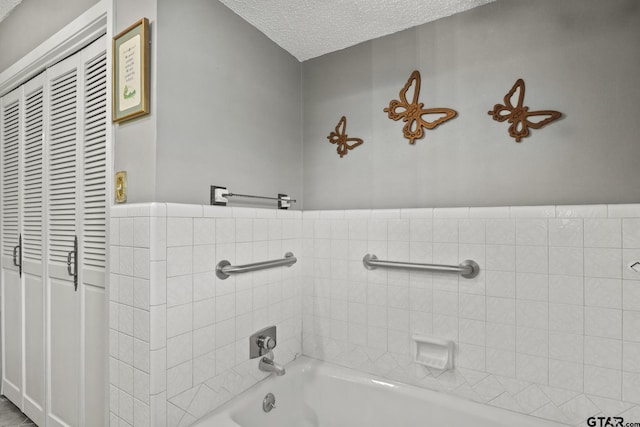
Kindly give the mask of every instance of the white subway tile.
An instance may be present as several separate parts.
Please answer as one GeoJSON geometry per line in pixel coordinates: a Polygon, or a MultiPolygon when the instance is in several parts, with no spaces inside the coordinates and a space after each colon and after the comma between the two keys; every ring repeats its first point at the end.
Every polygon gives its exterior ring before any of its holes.
{"type": "Polygon", "coordinates": [[[433,208],[433,218],[443,218],[458,219],[469,218],[469,207],[457,207],[455,208],[433,208]]]}
{"type": "Polygon", "coordinates": [[[547,247],[531,246],[516,246],[516,271],[520,272],[539,273],[548,273],[549,255],[549,250],[547,247]]]}
{"type": "Polygon", "coordinates": [[[115,246],[120,245],[120,218],[114,217],[112,214],[109,223],[109,244],[115,246]]]}
{"type": "Polygon", "coordinates": [[[584,272],[585,276],[593,277],[616,278],[620,278],[622,274],[622,251],[618,249],[584,248],[584,272]]]}
{"type": "MultiPolygon", "coordinates": [[[[166,203],[166,217],[183,217],[187,218],[202,217],[203,215],[203,205],[176,204],[178,203],[166,203]]],[[[210,208],[212,206],[205,206],[206,208],[210,208]]]]}
{"type": "Polygon", "coordinates": [[[636,311],[624,310],[623,315],[623,340],[629,341],[640,342],[640,311],[636,311]]]}
{"type": "Polygon", "coordinates": [[[584,234],[583,221],[582,219],[550,219],[548,223],[549,229],[549,246],[557,246],[582,247],[584,234]]]}
{"type": "Polygon", "coordinates": [[[622,369],[621,363],[622,361],[622,340],[585,336],[584,353],[584,364],[618,370],[622,369]]]}
{"type": "Polygon", "coordinates": [[[171,368],[177,365],[188,361],[192,359],[193,355],[192,351],[193,347],[193,334],[189,332],[184,334],[167,339],[167,367],[171,368]]]}
{"type": "Polygon", "coordinates": [[[553,331],[577,334],[582,334],[584,331],[583,318],[584,320],[584,308],[580,305],[574,305],[550,303],[549,306],[549,329],[553,331]]]}
{"type": "Polygon", "coordinates": [[[572,276],[550,275],[549,278],[549,302],[578,305],[583,305],[584,298],[583,297],[583,277],[579,276],[572,276]]]}
{"type": "Polygon", "coordinates": [[[548,244],[548,221],[545,219],[518,219],[516,222],[516,245],[545,246],[548,244]]]}
{"type": "Polygon", "coordinates": [[[145,248],[149,248],[150,242],[150,219],[147,217],[138,217],[133,219],[133,246],[145,248]]]}
{"type": "Polygon", "coordinates": [[[134,218],[120,218],[119,223],[119,232],[120,230],[119,239],[119,246],[132,247],[133,245],[134,232],[133,230],[134,218]]]}
{"type": "Polygon", "coordinates": [[[145,279],[150,279],[150,254],[149,249],[143,248],[133,248],[133,275],[138,278],[145,279]]]}
{"type": "Polygon", "coordinates": [[[634,280],[624,280],[622,286],[623,291],[623,295],[622,299],[623,309],[627,310],[631,310],[640,311],[640,281],[634,280]]]}
{"type": "Polygon", "coordinates": [[[582,247],[578,248],[570,247],[549,247],[549,274],[560,275],[579,276],[583,275],[584,269],[584,256],[582,247]]]}
{"type": "Polygon", "coordinates": [[[549,367],[548,358],[544,357],[534,356],[517,353],[516,356],[516,377],[521,380],[533,382],[537,384],[547,384],[549,381],[549,367]]]}
{"type": "MultiPolygon", "coordinates": [[[[123,390],[120,390],[119,403],[119,412],[118,414],[121,419],[133,426],[133,401],[132,390],[130,394],[123,390]]],[[[133,376],[131,373],[131,378],[133,376]]]]}
{"type": "Polygon", "coordinates": [[[549,384],[558,387],[575,391],[582,393],[583,389],[583,383],[584,365],[580,363],[576,363],[551,359],[549,361],[549,384]]]}
{"type": "Polygon", "coordinates": [[[621,219],[584,219],[584,247],[610,248],[622,248],[621,219]]]}
{"type": "Polygon", "coordinates": [[[584,392],[586,393],[613,399],[621,399],[622,380],[621,375],[621,371],[599,367],[585,365],[584,370],[584,392]]]}
{"type": "Polygon", "coordinates": [[[488,373],[508,377],[516,377],[516,356],[515,352],[487,348],[486,353],[486,369],[488,373]]]}
{"type": "Polygon", "coordinates": [[[632,219],[623,219],[623,247],[629,249],[640,249],[640,219],[636,218],[632,219]]]}
{"type": "Polygon", "coordinates": [[[150,338],[150,324],[149,311],[143,310],[135,308],[133,314],[134,318],[134,322],[133,333],[134,337],[143,341],[149,342],[150,338]]]}
{"type": "Polygon", "coordinates": [[[556,216],[559,218],[607,218],[607,205],[568,205],[564,206],[556,206],[556,216]]]}
{"type": "Polygon", "coordinates": [[[193,218],[169,217],[167,220],[167,246],[169,247],[193,245],[193,225],[194,221],[193,218]]]}
{"type": "Polygon", "coordinates": [[[585,335],[607,338],[617,339],[621,339],[622,335],[622,314],[621,310],[592,307],[585,307],[585,335]]]}
{"type": "Polygon", "coordinates": [[[515,300],[508,298],[504,298],[486,297],[487,307],[487,321],[497,323],[514,325],[516,321],[516,315],[515,300]]]}
{"type": "Polygon", "coordinates": [[[216,235],[215,233],[216,229],[215,219],[211,218],[193,218],[193,245],[208,244],[215,244],[216,240],[215,241],[216,235]]]}
{"type": "MultiPolygon", "coordinates": [[[[371,217],[371,210],[365,209],[356,209],[354,210],[345,210],[344,213],[344,218],[347,219],[367,219],[371,217]]],[[[303,218],[306,219],[306,217],[307,211],[303,211],[303,218]]]]}
{"type": "MultiPolygon", "coordinates": [[[[335,240],[349,240],[349,226],[350,220],[344,219],[336,219],[331,222],[331,238],[335,240]]],[[[286,227],[285,227],[283,231],[286,231],[286,227]]]]}
{"type": "Polygon", "coordinates": [[[516,329],[514,325],[504,324],[499,323],[487,322],[486,327],[486,347],[501,350],[514,352],[516,347],[516,329]]]}
{"type": "Polygon", "coordinates": [[[133,276],[134,272],[134,256],[133,247],[123,247],[125,246],[119,248],[119,263],[118,272],[123,275],[128,276],[133,276]]]}
{"type": "Polygon", "coordinates": [[[510,206],[510,214],[511,218],[554,218],[556,215],[556,207],[551,205],[546,206],[510,206]]]}
{"type": "Polygon", "coordinates": [[[518,299],[542,301],[548,301],[549,292],[548,275],[535,273],[516,273],[516,294],[518,299]]]}
{"type": "Polygon", "coordinates": [[[166,217],[167,208],[166,203],[157,203],[155,202],[150,204],[149,209],[149,216],[152,217],[166,217]]]}
{"type": "Polygon", "coordinates": [[[460,243],[484,244],[486,240],[485,229],[485,224],[484,220],[476,219],[464,219],[459,221],[459,239],[460,243]]]}
{"type": "Polygon", "coordinates": [[[500,207],[471,207],[469,211],[469,218],[484,219],[506,218],[510,218],[510,208],[506,206],[500,207]]]}
{"type": "Polygon", "coordinates": [[[618,279],[595,278],[587,277],[585,280],[585,305],[590,306],[607,308],[620,309],[622,301],[622,281],[618,279]]]}
{"type": "Polygon", "coordinates": [[[193,270],[193,246],[183,246],[179,247],[167,247],[167,262],[166,266],[167,270],[167,276],[170,277],[191,274],[193,270]]]}
{"type": "Polygon", "coordinates": [[[152,217],[150,220],[150,260],[153,261],[166,260],[167,234],[167,218],[163,217],[152,217]]]}
{"type": "Polygon", "coordinates": [[[627,372],[623,372],[622,377],[622,399],[625,401],[634,403],[640,405],[640,374],[627,372]]]}
{"type": "Polygon", "coordinates": [[[548,357],[549,334],[548,330],[537,329],[518,327],[516,333],[516,349],[517,353],[535,356],[548,357]]]}
{"type": "Polygon", "coordinates": [[[166,346],[167,330],[167,311],[165,305],[159,305],[150,307],[150,350],[157,350],[166,346]]]}
{"type": "Polygon", "coordinates": [[[486,221],[486,240],[487,244],[502,245],[511,245],[515,244],[515,220],[511,219],[492,219],[486,221]]]}
{"type": "MultiPolygon", "coordinates": [[[[178,306],[166,308],[167,328],[166,332],[168,338],[183,334],[193,329],[193,303],[189,303],[178,306]]],[[[152,316],[153,314],[153,307],[152,309],[152,316]]]]}
{"type": "Polygon", "coordinates": [[[166,261],[152,261],[150,264],[150,292],[149,301],[151,306],[155,305],[166,304],[166,282],[167,278],[166,269],[166,261]]]}
{"type": "Polygon", "coordinates": [[[640,342],[623,341],[622,344],[623,348],[622,349],[623,353],[622,362],[622,369],[627,372],[640,373],[640,357],[637,356],[640,354],[640,342]]]}
{"type": "Polygon", "coordinates": [[[135,203],[127,205],[127,215],[130,217],[150,217],[150,212],[151,204],[147,203],[135,203]]]}
{"type": "MultiPolygon", "coordinates": [[[[431,219],[433,216],[433,208],[412,208],[410,209],[401,209],[401,218],[413,219],[414,218],[427,219],[431,219]]],[[[347,214],[346,217],[350,217],[347,214]]],[[[349,212],[351,211],[347,211],[347,213],[349,212]]]]}
{"type": "Polygon", "coordinates": [[[583,364],[584,346],[584,336],[580,334],[573,334],[554,332],[549,332],[549,358],[552,359],[563,361],[573,362],[583,364]]]}
{"type": "Polygon", "coordinates": [[[512,245],[486,245],[486,266],[484,267],[486,270],[507,271],[515,271],[516,265],[516,247],[512,245]]]}
{"type": "Polygon", "coordinates": [[[516,300],[517,326],[544,329],[548,329],[549,325],[548,320],[549,319],[548,312],[548,304],[544,302],[532,301],[526,301],[516,300]]]}
{"type": "Polygon", "coordinates": [[[193,303],[193,328],[197,329],[215,324],[215,317],[216,313],[215,308],[215,298],[209,298],[193,303]]]}
{"type": "MultiPolygon", "coordinates": [[[[135,398],[142,402],[146,402],[148,404],[150,396],[149,392],[150,388],[150,383],[149,374],[138,369],[134,368],[133,375],[133,380],[134,386],[133,393],[135,398]]],[[[134,409],[134,417],[135,415],[135,407],[134,409]]]]}
{"type": "Polygon", "coordinates": [[[167,307],[172,307],[188,303],[193,300],[193,275],[184,275],[182,276],[168,277],[166,280],[166,299],[167,307]]]}
{"type": "Polygon", "coordinates": [[[486,317],[486,313],[485,296],[481,295],[459,294],[459,316],[462,318],[479,320],[484,321],[486,317]]]}
{"type": "Polygon", "coordinates": [[[608,207],[608,218],[640,218],[640,204],[609,204],[608,207]]]}
{"type": "Polygon", "coordinates": [[[167,396],[170,398],[177,395],[182,392],[192,388],[192,360],[166,370],[167,381],[167,396]]]}

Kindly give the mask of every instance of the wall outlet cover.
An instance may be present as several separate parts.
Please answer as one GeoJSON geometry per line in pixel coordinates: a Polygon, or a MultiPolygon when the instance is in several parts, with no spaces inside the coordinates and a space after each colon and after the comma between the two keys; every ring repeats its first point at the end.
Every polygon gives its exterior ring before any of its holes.
{"type": "Polygon", "coordinates": [[[127,171],[120,171],[115,173],[115,199],[116,203],[123,203],[127,201],[127,171]]]}

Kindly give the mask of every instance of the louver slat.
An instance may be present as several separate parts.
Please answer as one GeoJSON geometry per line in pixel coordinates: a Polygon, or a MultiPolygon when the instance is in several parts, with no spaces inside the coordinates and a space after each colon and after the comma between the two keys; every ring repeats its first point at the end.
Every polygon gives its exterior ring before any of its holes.
{"type": "Polygon", "coordinates": [[[26,96],[24,148],[23,185],[23,242],[24,258],[41,262],[42,258],[43,222],[42,224],[43,210],[43,135],[44,130],[43,113],[43,88],[41,87],[26,96]]]}
{"type": "Polygon", "coordinates": [[[84,265],[104,270],[106,262],[106,242],[107,180],[106,159],[107,109],[106,86],[107,79],[106,64],[106,54],[103,53],[86,64],[85,73],[83,148],[83,194],[83,210],[84,214],[82,235],[83,239],[83,255],[84,265]]]}
{"type": "Polygon", "coordinates": [[[1,208],[2,214],[2,254],[6,256],[12,256],[13,248],[18,244],[19,228],[19,151],[20,129],[20,102],[17,100],[2,107],[2,132],[0,132],[2,136],[2,204],[1,208]]]}
{"type": "Polygon", "coordinates": [[[76,234],[76,172],[76,139],[78,118],[77,117],[77,70],[72,70],[63,75],[59,76],[50,82],[49,103],[51,112],[49,122],[48,160],[49,216],[48,223],[49,251],[49,262],[66,263],[67,255],[74,247],[74,238],[76,234]]]}

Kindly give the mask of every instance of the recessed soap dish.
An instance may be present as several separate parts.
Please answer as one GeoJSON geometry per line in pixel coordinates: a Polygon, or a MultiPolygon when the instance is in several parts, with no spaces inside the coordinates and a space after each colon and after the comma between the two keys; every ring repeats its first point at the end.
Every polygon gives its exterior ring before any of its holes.
{"type": "Polygon", "coordinates": [[[454,342],[451,340],[421,335],[413,335],[412,340],[414,361],[419,364],[435,369],[444,370],[453,368],[453,360],[454,342]]]}

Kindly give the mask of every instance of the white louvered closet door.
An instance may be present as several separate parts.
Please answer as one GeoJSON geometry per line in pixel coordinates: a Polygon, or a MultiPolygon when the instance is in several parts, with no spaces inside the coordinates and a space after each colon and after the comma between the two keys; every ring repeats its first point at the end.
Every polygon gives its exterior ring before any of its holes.
{"type": "Polygon", "coordinates": [[[104,37],[81,51],[47,70],[49,116],[47,144],[47,236],[48,240],[47,267],[48,313],[48,399],[47,426],[102,426],[104,422],[106,343],[105,303],[106,205],[106,41],[104,37]]]}
{"type": "Polygon", "coordinates": [[[0,128],[2,136],[2,267],[3,358],[5,363],[3,371],[3,391],[25,413],[36,422],[43,425],[45,409],[45,292],[43,278],[44,265],[43,260],[43,177],[44,87],[45,77],[44,72],[2,99],[2,123],[0,128]]]}
{"type": "Polygon", "coordinates": [[[44,222],[44,134],[46,117],[44,113],[45,95],[44,84],[46,80],[44,73],[24,84],[24,121],[21,154],[21,183],[22,195],[21,200],[22,234],[22,273],[24,284],[24,396],[22,411],[39,425],[43,425],[45,417],[45,306],[44,265],[44,244],[43,240],[44,222]]]}
{"type": "Polygon", "coordinates": [[[21,278],[20,263],[20,222],[21,217],[20,200],[20,143],[23,131],[22,121],[23,109],[23,88],[20,87],[2,98],[0,110],[0,127],[2,166],[1,205],[2,219],[1,224],[2,280],[2,346],[3,350],[2,371],[2,392],[18,406],[22,407],[23,377],[23,287],[21,278]]]}
{"type": "Polygon", "coordinates": [[[83,85],[84,94],[81,108],[83,116],[81,156],[80,161],[82,168],[82,217],[80,238],[81,248],[80,278],[81,282],[80,290],[83,302],[83,323],[82,337],[83,355],[81,392],[82,399],[80,426],[103,426],[105,422],[106,378],[106,370],[108,347],[105,282],[106,284],[107,228],[108,209],[107,190],[108,175],[107,162],[107,81],[106,40],[104,36],[82,51],[83,85]]]}

